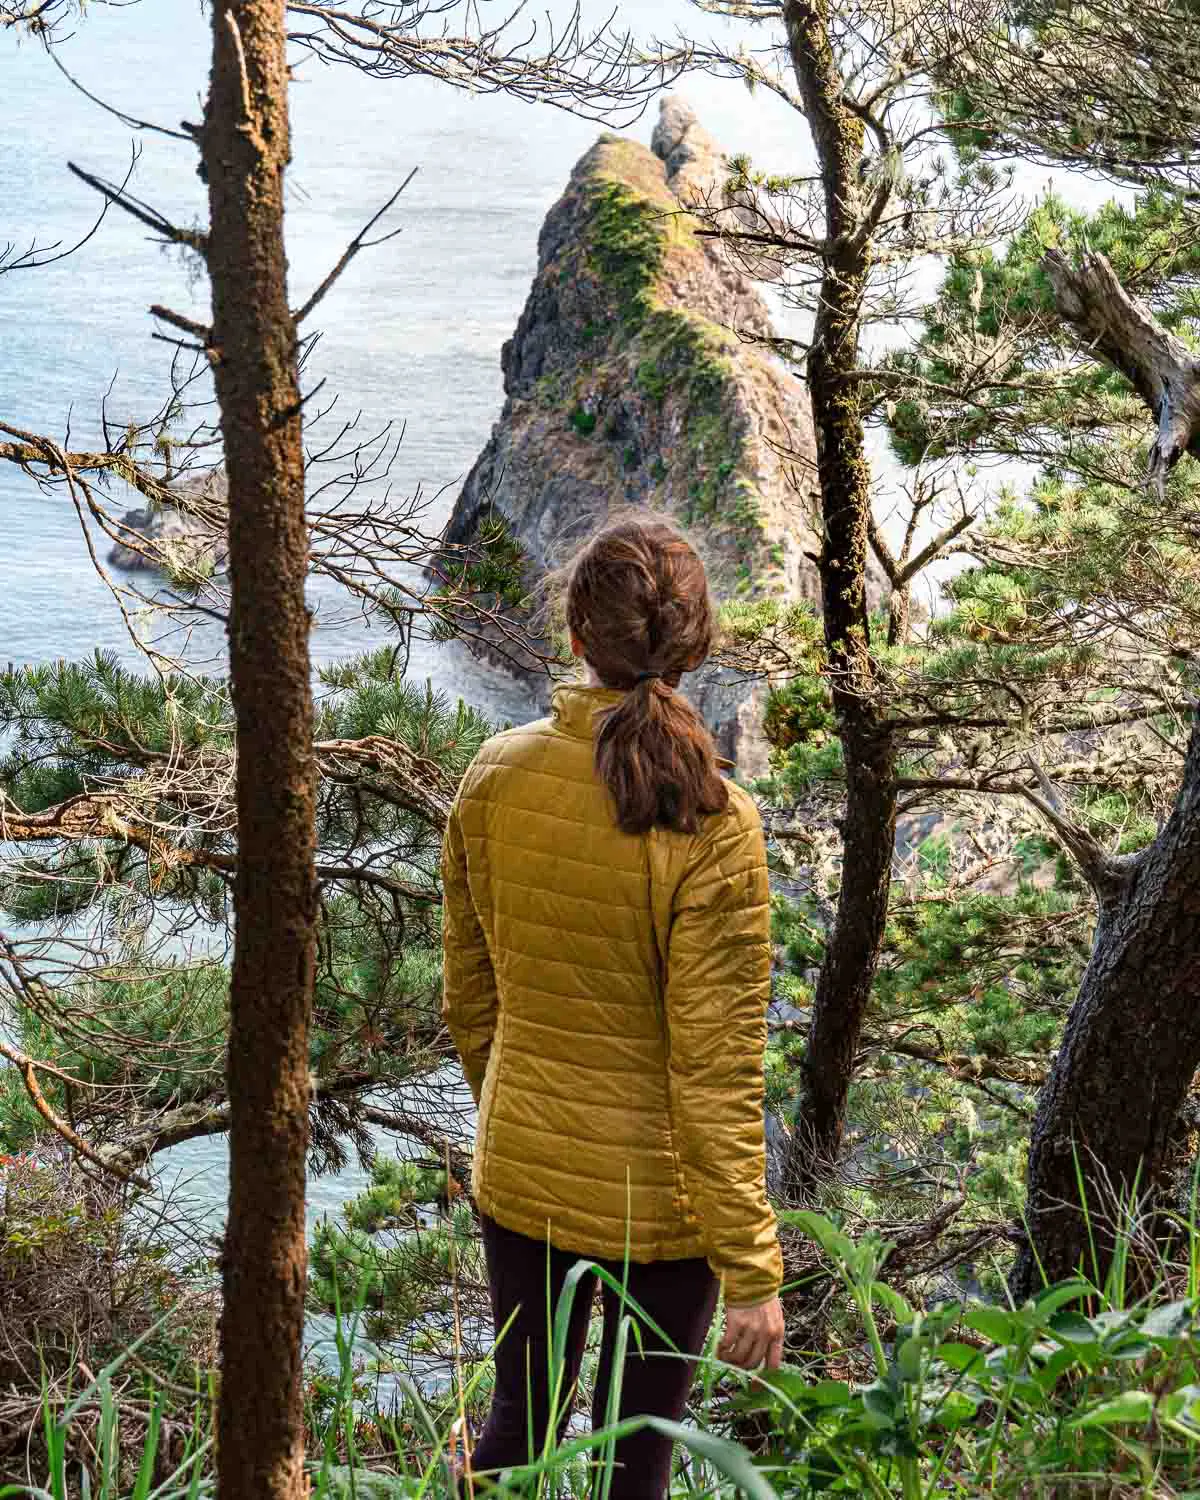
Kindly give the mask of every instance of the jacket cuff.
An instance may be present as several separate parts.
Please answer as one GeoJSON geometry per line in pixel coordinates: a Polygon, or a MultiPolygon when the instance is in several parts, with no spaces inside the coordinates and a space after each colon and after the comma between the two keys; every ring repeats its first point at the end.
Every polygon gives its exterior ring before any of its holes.
{"type": "Polygon", "coordinates": [[[750,1308],[763,1305],[773,1300],[779,1293],[782,1277],[775,1267],[763,1267],[737,1272],[726,1271],[721,1278],[723,1298],[727,1308],[750,1308]]]}

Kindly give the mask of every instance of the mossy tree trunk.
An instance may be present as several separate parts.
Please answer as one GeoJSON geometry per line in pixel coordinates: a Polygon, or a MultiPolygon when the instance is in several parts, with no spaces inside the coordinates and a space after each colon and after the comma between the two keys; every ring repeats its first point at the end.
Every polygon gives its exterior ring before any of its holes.
{"type": "Polygon", "coordinates": [[[826,251],[807,374],[815,424],[824,538],[819,564],[831,687],[847,775],[841,893],[815,996],[804,1071],[804,1087],[784,1174],[790,1196],[803,1199],[832,1167],[839,1155],[856,1052],[884,935],[895,835],[895,741],[879,710],[870,653],[867,582],[871,521],[870,473],[856,379],[862,311],[869,266],[873,206],[863,202],[864,121],[844,103],[845,88],[830,39],[828,0],[788,0],[784,8],[790,56],[816,149],[824,188],[826,251]]]}
{"type": "Polygon", "coordinates": [[[214,0],[211,86],[203,131],[203,159],[210,193],[213,363],[229,487],[230,671],[237,726],[238,856],[229,1039],[230,1195],[225,1245],[218,1467],[221,1500],[294,1500],[304,1493],[301,1355],[306,1283],[305,1180],[309,1094],[308,1032],[315,967],[315,786],[305,578],[308,560],[296,331],[287,296],[283,188],[289,148],[284,0],[214,0]]]}

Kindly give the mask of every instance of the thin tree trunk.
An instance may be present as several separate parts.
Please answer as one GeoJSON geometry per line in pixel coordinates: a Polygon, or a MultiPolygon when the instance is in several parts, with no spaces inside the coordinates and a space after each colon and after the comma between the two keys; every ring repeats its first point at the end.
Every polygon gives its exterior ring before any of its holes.
{"type": "Polygon", "coordinates": [[[308,1031],[315,966],[315,786],[305,581],[308,557],[295,324],[288,305],[283,230],[283,181],[289,154],[284,0],[214,0],[211,86],[203,135],[203,158],[210,192],[214,368],[229,485],[230,667],[237,726],[238,863],[234,895],[235,931],[229,1043],[230,1195],[225,1247],[218,1463],[221,1500],[292,1500],[304,1493],[301,1352],[306,1279],[305,1176],[309,1095],[308,1031]]]}
{"type": "Polygon", "coordinates": [[[828,0],[789,0],[783,8],[791,58],[818,154],[826,201],[825,239],[833,247],[826,259],[807,372],[815,425],[824,535],[819,567],[832,692],[846,768],[847,790],[842,887],[815,998],[804,1072],[804,1090],[789,1148],[785,1179],[790,1196],[804,1198],[837,1161],[853,1067],[885,928],[896,820],[895,746],[877,710],[869,648],[867,573],[871,516],[870,473],[856,382],[859,330],[869,262],[869,225],[859,189],[865,124],[843,104],[844,87],[828,35],[828,0]]]}
{"type": "Polygon", "coordinates": [[[1153,1199],[1165,1185],[1178,1119],[1200,1060],[1200,724],[1193,729],[1179,796],[1170,819],[1155,842],[1129,863],[1112,864],[1099,888],[1100,912],[1093,952],[1033,1124],[1029,1161],[1027,1213],[1029,1237],[1011,1274],[1011,1290],[1020,1299],[1037,1292],[1044,1276],[1053,1283],[1077,1272],[1104,1275],[1113,1252],[1113,1227],[1121,1202],[1135,1192],[1153,1199]]]}

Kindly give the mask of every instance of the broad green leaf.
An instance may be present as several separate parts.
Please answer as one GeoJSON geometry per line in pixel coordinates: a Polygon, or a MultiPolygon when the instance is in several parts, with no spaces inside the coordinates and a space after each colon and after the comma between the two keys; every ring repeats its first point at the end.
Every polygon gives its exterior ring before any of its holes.
{"type": "Polygon", "coordinates": [[[934,1339],[939,1339],[958,1322],[962,1314],[962,1304],[957,1301],[950,1301],[939,1305],[924,1314],[921,1330],[922,1334],[934,1339]]]}
{"type": "Polygon", "coordinates": [[[1035,1372],[1034,1377],[1043,1390],[1047,1392],[1052,1390],[1064,1372],[1079,1362],[1078,1351],[1069,1344],[1056,1349],[1045,1362],[1040,1369],[1035,1372]]]}
{"type": "Polygon", "coordinates": [[[847,1405],[851,1398],[851,1389],[848,1382],[826,1379],[818,1382],[810,1388],[809,1399],[816,1405],[833,1408],[847,1405]]]}
{"type": "Polygon", "coordinates": [[[1143,1359],[1154,1351],[1155,1345],[1151,1340],[1135,1335],[1125,1334],[1113,1345],[1105,1350],[1106,1359],[1117,1361],[1125,1361],[1143,1359]]]}
{"type": "Polygon", "coordinates": [[[1048,1287],[1034,1299],[1034,1307],[1038,1314],[1047,1319],[1063,1307],[1088,1295],[1092,1290],[1089,1282],[1078,1279],[1048,1287]]]}
{"type": "Polygon", "coordinates": [[[780,1212],[778,1216],[780,1221],[799,1228],[819,1245],[826,1254],[840,1264],[845,1264],[853,1259],[855,1248],[852,1241],[825,1216],[810,1210],[789,1210],[780,1212]]]}
{"type": "Polygon", "coordinates": [[[878,1429],[890,1428],[894,1425],[896,1401],[893,1392],[880,1382],[876,1382],[862,1390],[861,1395],[865,1414],[870,1425],[878,1429]]]}
{"type": "Polygon", "coordinates": [[[872,1298],[891,1313],[899,1321],[910,1322],[913,1317],[913,1309],[903,1296],[893,1288],[880,1281],[872,1281],[870,1289],[872,1298]]]}
{"type": "Polygon", "coordinates": [[[1191,1301],[1175,1301],[1152,1308],[1146,1315],[1141,1324],[1142,1332],[1148,1337],[1158,1339],[1175,1339],[1187,1333],[1194,1321],[1195,1307],[1191,1301]]]}
{"type": "Polygon", "coordinates": [[[1007,1310],[999,1307],[980,1304],[968,1309],[964,1317],[967,1326],[982,1334],[996,1344],[1005,1345],[1016,1341],[1020,1335],[1020,1326],[1007,1310]]]}
{"type": "Polygon", "coordinates": [[[936,1351],[936,1357],[953,1370],[962,1371],[982,1364],[984,1356],[981,1350],[961,1342],[952,1341],[939,1345],[936,1351]]]}
{"type": "Polygon", "coordinates": [[[1063,1311],[1058,1313],[1050,1320],[1049,1327],[1055,1336],[1064,1342],[1075,1344],[1088,1344],[1097,1342],[1099,1338],[1099,1331],[1092,1320],[1076,1312],[1070,1311],[1063,1311]]]}
{"type": "Polygon", "coordinates": [[[1200,1413],[1200,1385],[1188,1384],[1168,1393],[1159,1402],[1159,1412],[1164,1419],[1173,1421],[1186,1420],[1190,1423],[1195,1423],[1200,1413]]]}
{"type": "Polygon", "coordinates": [[[1154,1397],[1150,1392],[1142,1390],[1130,1390],[1100,1403],[1071,1423],[1071,1427],[1105,1427],[1129,1422],[1144,1423],[1150,1420],[1154,1412],[1154,1397]]]}
{"type": "Polygon", "coordinates": [[[953,1429],[970,1420],[975,1414],[978,1408],[978,1401],[961,1389],[951,1389],[933,1403],[930,1413],[929,1420],[942,1428],[953,1429]]]}
{"type": "Polygon", "coordinates": [[[895,1366],[902,1380],[908,1383],[913,1383],[919,1379],[921,1371],[922,1341],[916,1337],[910,1337],[901,1343],[896,1351],[895,1366]]]}
{"type": "Polygon", "coordinates": [[[753,1386],[747,1394],[753,1398],[757,1397],[757,1404],[761,1406],[765,1387],[768,1392],[777,1392],[786,1399],[796,1403],[812,1404],[814,1387],[803,1371],[792,1368],[784,1367],[777,1370],[764,1372],[757,1376],[753,1386]]]}

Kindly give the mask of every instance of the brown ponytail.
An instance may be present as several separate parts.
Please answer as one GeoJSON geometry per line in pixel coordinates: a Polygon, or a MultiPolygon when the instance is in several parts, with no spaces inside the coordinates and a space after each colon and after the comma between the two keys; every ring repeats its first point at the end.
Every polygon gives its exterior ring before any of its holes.
{"type": "Polygon", "coordinates": [[[728,804],[728,788],[718,771],[714,739],[690,702],[674,691],[684,671],[696,669],[710,652],[713,634],[713,615],[703,563],[692,547],[668,524],[655,521],[627,520],[605,529],[586,546],[571,567],[567,591],[567,622],[589,665],[606,686],[627,691],[620,704],[602,714],[596,741],[596,770],[613,795],[619,828],[638,835],[658,826],[686,833],[696,832],[701,816],[722,811],[728,804]]]}

